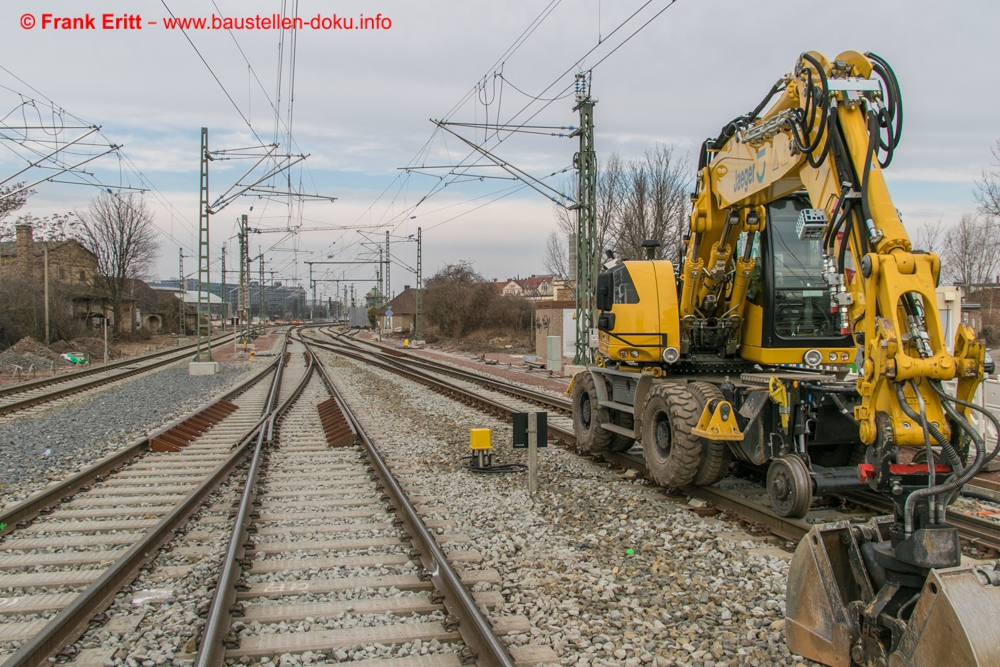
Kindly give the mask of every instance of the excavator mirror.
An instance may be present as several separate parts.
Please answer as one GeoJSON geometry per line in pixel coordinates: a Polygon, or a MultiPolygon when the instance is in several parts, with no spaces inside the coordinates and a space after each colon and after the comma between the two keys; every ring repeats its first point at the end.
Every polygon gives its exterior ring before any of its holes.
{"type": "Polygon", "coordinates": [[[600,273],[597,278],[596,305],[599,310],[604,311],[609,311],[612,309],[613,297],[613,275],[611,271],[600,273]]]}

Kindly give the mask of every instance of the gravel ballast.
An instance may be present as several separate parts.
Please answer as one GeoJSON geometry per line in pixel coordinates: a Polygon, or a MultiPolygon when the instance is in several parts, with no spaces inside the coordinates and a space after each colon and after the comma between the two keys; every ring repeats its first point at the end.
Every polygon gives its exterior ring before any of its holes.
{"type": "Polygon", "coordinates": [[[58,480],[200,405],[246,378],[248,374],[261,369],[260,365],[235,362],[219,364],[219,374],[208,376],[189,376],[186,361],[148,374],[144,374],[101,389],[95,395],[83,394],[52,406],[31,418],[21,419],[0,426],[0,449],[3,453],[3,462],[0,466],[0,507],[18,502],[53,480],[58,480]]]}
{"type": "Polygon", "coordinates": [[[790,555],[740,530],[737,524],[699,516],[668,500],[663,491],[624,471],[615,471],[553,446],[540,451],[540,489],[533,498],[526,490],[526,475],[474,475],[463,468],[470,428],[491,428],[499,462],[523,462],[523,455],[510,449],[510,426],[381,370],[365,368],[328,353],[321,353],[338,385],[377,445],[387,455],[406,456],[412,466],[425,472],[441,502],[455,509],[450,516],[484,556],[483,567],[495,567],[502,575],[501,585],[478,584],[475,590],[497,590],[505,597],[504,613],[523,614],[533,622],[531,633],[506,637],[510,645],[549,645],[564,665],[702,665],[718,667],[813,664],[789,653],[783,637],[784,589],[790,555]]]}

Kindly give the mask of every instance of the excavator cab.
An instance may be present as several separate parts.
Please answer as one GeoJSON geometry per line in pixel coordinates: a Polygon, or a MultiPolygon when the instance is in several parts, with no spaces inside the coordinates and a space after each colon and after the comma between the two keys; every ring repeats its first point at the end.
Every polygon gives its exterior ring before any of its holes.
{"type": "Polygon", "coordinates": [[[831,370],[844,369],[853,361],[854,342],[849,334],[841,333],[837,318],[831,311],[831,290],[823,276],[824,258],[820,238],[799,238],[797,227],[802,212],[811,210],[809,200],[803,195],[794,195],[768,203],[766,222],[761,232],[742,234],[737,243],[737,253],[744,254],[746,244],[750,244],[749,255],[754,261],[754,270],[749,282],[741,356],[749,360],[793,366],[824,366],[831,370]],[[809,349],[817,349],[823,354],[819,364],[809,364],[804,355],[809,349]]]}
{"type": "Polygon", "coordinates": [[[800,212],[811,208],[807,200],[800,197],[789,197],[768,204],[768,219],[763,236],[762,252],[770,259],[763,264],[770,270],[761,273],[764,319],[769,325],[763,331],[763,345],[770,348],[805,347],[854,347],[850,337],[841,333],[830,311],[830,289],[823,277],[823,256],[820,239],[798,237],[796,229],[800,212]]]}

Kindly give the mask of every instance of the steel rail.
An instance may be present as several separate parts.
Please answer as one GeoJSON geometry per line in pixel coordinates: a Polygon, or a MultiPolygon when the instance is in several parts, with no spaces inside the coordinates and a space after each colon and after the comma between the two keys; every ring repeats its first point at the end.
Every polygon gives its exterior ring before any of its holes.
{"type": "MultiPolygon", "coordinates": [[[[459,620],[459,631],[465,643],[476,654],[476,664],[486,667],[514,667],[514,661],[475,602],[472,595],[461,582],[459,576],[422,520],[399,483],[392,474],[378,450],[365,433],[360,423],[348,407],[321,361],[317,358],[317,368],[324,383],[343,408],[345,416],[352,424],[364,449],[366,455],[404,526],[412,543],[420,554],[424,570],[444,597],[444,603],[448,612],[459,620]]],[[[313,341],[303,338],[304,344],[309,350],[313,341]]]]}
{"type": "MultiPolygon", "coordinates": [[[[718,508],[739,513],[747,520],[766,525],[772,533],[787,540],[797,541],[807,534],[813,525],[803,520],[780,516],[771,509],[751,502],[730,491],[710,486],[685,486],[680,489],[689,496],[710,502],[718,508]]],[[[605,451],[600,454],[605,460],[616,463],[622,467],[636,469],[646,477],[650,478],[644,459],[624,452],[605,451]]]]}
{"type": "MultiPolygon", "coordinates": [[[[275,418],[284,413],[305,388],[313,371],[314,361],[310,354],[309,365],[299,384],[282,404],[275,411],[274,404],[280,392],[282,377],[277,373],[267,407],[267,426],[259,429],[236,518],[206,620],[206,624],[200,639],[195,664],[200,667],[214,667],[225,664],[225,642],[232,620],[232,606],[235,601],[236,585],[242,574],[242,561],[245,557],[246,545],[253,507],[257,494],[257,482],[262,465],[264,448],[271,440],[275,418]]],[[[287,336],[279,358],[286,359],[287,336]]]]}
{"type": "MultiPolygon", "coordinates": [[[[496,391],[541,404],[564,413],[570,413],[572,408],[572,402],[564,398],[518,386],[504,381],[429,360],[382,345],[376,345],[383,356],[398,359],[405,359],[407,364],[423,368],[436,373],[442,373],[463,380],[475,383],[496,391]]],[[[332,332],[320,330],[324,335],[329,336],[335,340],[346,339],[346,336],[332,332]]],[[[346,343],[357,345],[357,341],[347,339],[346,343]]],[[[321,346],[328,343],[315,341],[321,346]]]]}
{"type": "MultiPolygon", "coordinates": [[[[150,529],[92,584],[81,593],[37,634],[25,643],[3,663],[3,667],[39,667],[50,664],[50,657],[74,641],[86,631],[91,618],[111,604],[119,590],[133,580],[142,566],[155,558],[159,549],[176,536],[183,533],[182,526],[210,493],[216,489],[248,455],[255,436],[266,427],[270,415],[265,413],[238,442],[228,459],[224,461],[155,526],[150,529]]],[[[279,358],[279,373],[284,355],[279,358]]],[[[273,383],[271,392],[276,391],[273,383]]]]}
{"type": "Polygon", "coordinates": [[[152,440],[221,401],[226,401],[242,393],[272,371],[280,359],[276,358],[251,377],[200,406],[119,449],[84,469],[37,493],[30,496],[22,502],[0,511],[0,537],[26,525],[30,520],[63,502],[89,484],[100,480],[131,460],[148,452],[152,440]]]}
{"type": "MultiPolygon", "coordinates": [[[[957,528],[960,538],[974,545],[1000,552],[1000,525],[993,521],[962,513],[948,511],[946,517],[947,523],[957,528]]],[[[892,502],[887,500],[883,497],[870,492],[860,491],[837,494],[866,507],[870,507],[884,514],[892,514],[893,510],[892,502]]]]}
{"type": "MultiPolygon", "coordinates": [[[[96,368],[92,370],[80,371],[84,375],[67,374],[68,380],[51,381],[51,377],[37,382],[42,383],[32,387],[28,387],[20,391],[8,391],[7,395],[14,395],[51,384],[56,385],[56,389],[46,393],[6,404],[0,406],[0,416],[64,397],[159,368],[166,365],[182,360],[186,356],[176,354],[176,349],[168,352],[156,353],[157,357],[169,354],[175,355],[164,359],[158,359],[150,363],[142,363],[154,358],[151,354],[137,361],[137,357],[123,363],[117,363],[115,367],[139,363],[144,364],[137,368],[129,368],[119,373],[59,389],[58,386],[69,380],[78,379],[85,376],[97,374],[109,369],[105,367],[96,368]]],[[[228,344],[228,340],[220,340],[212,345],[212,348],[228,344]]],[[[17,385],[19,389],[25,385],[17,385]]]]}
{"type": "Polygon", "coordinates": [[[340,354],[364,363],[370,364],[428,386],[454,398],[476,405],[485,411],[496,416],[507,419],[513,413],[512,409],[501,403],[474,393],[467,389],[453,384],[444,379],[431,376],[394,363],[364,356],[365,353],[309,339],[308,345],[313,345],[333,353],[340,354]]]}
{"type": "MultiPolygon", "coordinates": [[[[778,536],[793,541],[801,539],[813,525],[801,520],[781,516],[770,509],[722,489],[711,487],[686,486],[682,490],[688,495],[710,502],[717,507],[734,511],[751,521],[762,523],[778,536]]],[[[362,353],[340,346],[312,341],[324,348],[360,361],[365,361],[386,370],[390,370],[448,395],[459,396],[464,402],[479,405],[487,412],[509,419],[514,409],[438,378],[424,375],[411,367],[404,367],[369,357],[365,358],[362,353]]],[[[960,537],[969,543],[1000,552],[1000,527],[995,522],[968,515],[950,512],[947,521],[958,528],[960,537]]],[[[642,458],[625,453],[605,451],[598,454],[604,459],[635,468],[648,478],[648,471],[642,458]]],[[[872,494],[830,494],[853,500],[878,512],[891,514],[893,508],[888,504],[875,502],[879,497],[872,494]]],[[[576,438],[574,433],[555,424],[548,424],[549,433],[570,447],[575,447],[576,438]]]]}
{"type": "Polygon", "coordinates": [[[176,346],[133,357],[129,359],[123,359],[98,366],[90,365],[86,368],[45,378],[37,379],[0,388],[0,397],[6,396],[53,384],[57,384],[120,367],[166,355],[175,354],[180,351],[194,348],[197,343],[190,343],[182,346],[176,346]]]}
{"type": "MultiPolygon", "coordinates": [[[[740,514],[748,520],[764,524],[776,535],[788,540],[796,541],[806,534],[811,527],[809,523],[797,519],[782,517],[770,509],[742,498],[737,495],[718,488],[689,486],[682,489],[687,495],[710,502],[717,507],[731,510],[740,514]]],[[[496,401],[471,393],[467,389],[453,385],[442,379],[422,375],[408,368],[395,368],[392,364],[368,358],[369,362],[388,370],[395,370],[406,377],[422,383],[446,394],[463,396],[465,401],[484,406],[488,412],[501,415],[508,420],[515,410],[496,401]]],[[[605,451],[598,453],[602,458],[627,468],[635,468],[649,479],[649,474],[644,460],[640,457],[621,452],[605,451]]],[[[576,438],[575,433],[550,422],[548,426],[549,435],[570,448],[575,448],[576,438]]],[[[338,347],[336,352],[364,361],[360,354],[346,348],[338,347]]],[[[320,347],[330,347],[321,343],[320,347]]]]}

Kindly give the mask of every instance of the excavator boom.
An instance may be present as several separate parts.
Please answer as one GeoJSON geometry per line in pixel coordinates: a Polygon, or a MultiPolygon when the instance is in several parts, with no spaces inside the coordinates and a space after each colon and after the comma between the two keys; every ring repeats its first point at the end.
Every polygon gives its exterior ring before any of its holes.
{"type": "Polygon", "coordinates": [[[766,465],[770,505],[779,515],[805,517],[815,497],[851,492],[877,493],[892,501],[893,514],[861,524],[816,525],[800,544],[792,561],[786,601],[786,637],[791,651],[833,666],[898,667],[949,664],[1000,666],[1000,564],[963,565],[957,530],[947,522],[948,504],[994,455],[969,419],[977,410],[1000,431],[998,419],[971,400],[992,363],[971,327],[961,322],[951,342],[942,326],[935,293],[942,266],[936,254],[913,248],[883,176],[902,135],[903,106],[898,82],[889,64],[875,54],[847,51],[830,60],[818,52],[803,53],[754,110],[730,122],[702,146],[683,261],[679,266],[655,258],[659,241],[644,241],[648,258],[621,262],[598,277],[598,353],[596,362],[573,383],[574,427],[582,450],[627,449],[639,439],[651,477],[663,486],[708,485],[724,478],[733,459],[759,470],[766,465]],[[908,448],[912,461],[901,465],[897,455],[908,448]]]}
{"type": "MultiPolygon", "coordinates": [[[[768,97],[779,96],[768,111],[735,120],[704,150],[678,307],[689,332],[714,319],[729,335],[719,352],[740,349],[741,357],[764,363],[776,361],[756,333],[764,322],[747,298],[755,261],[752,253],[735,254],[738,234],[759,234],[767,224],[779,224],[773,203],[804,191],[795,226],[795,238],[821,254],[823,287],[833,331],[854,354],[805,354],[804,363],[853,361],[857,375],[851,413],[866,453],[858,478],[894,501],[895,515],[864,524],[816,526],[799,546],[791,566],[786,607],[789,649],[829,665],[907,666],[941,664],[1000,664],[1000,630],[976,619],[995,618],[1000,609],[1000,572],[996,567],[962,567],[957,531],[945,522],[948,499],[992,457],[968,419],[971,400],[987,368],[985,348],[968,325],[959,325],[952,352],[947,347],[935,293],[941,268],[937,255],[913,249],[883,176],[902,132],[902,102],[897,81],[889,65],[878,56],[848,51],[831,60],[816,52],[802,54],[793,71],[780,80],[768,97]],[[934,445],[947,466],[923,466],[918,472],[895,463],[899,447],[921,448],[927,461],[935,461],[934,445]],[[946,392],[942,383],[955,381],[955,395],[946,392]]],[[[794,240],[772,245],[771,268],[804,259],[806,245],[793,246],[794,240]]]]}

